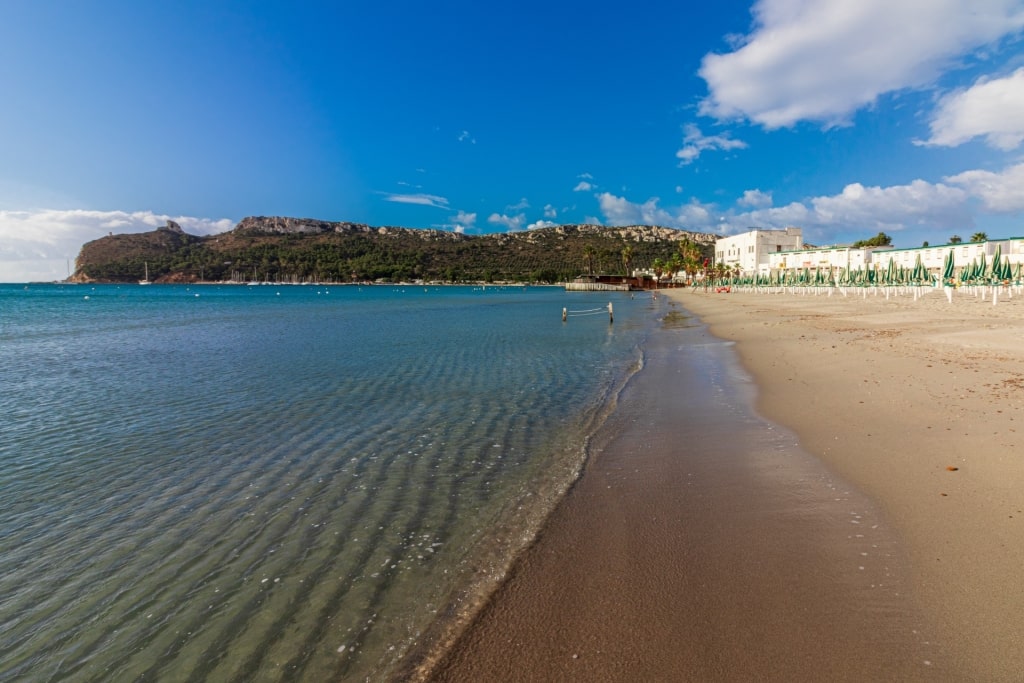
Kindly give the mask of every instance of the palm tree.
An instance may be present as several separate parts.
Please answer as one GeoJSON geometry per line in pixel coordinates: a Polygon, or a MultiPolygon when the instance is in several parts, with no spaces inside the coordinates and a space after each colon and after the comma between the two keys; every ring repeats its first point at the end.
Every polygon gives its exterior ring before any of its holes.
{"type": "Polygon", "coordinates": [[[596,251],[592,245],[588,244],[583,247],[583,254],[587,269],[588,275],[593,275],[593,264],[596,251]]]}
{"type": "Polygon", "coordinates": [[[621,257],[626,277],[630,277],[630,268],[633,258],[633,247],[628,245],[621,250],[621,257]]]}
{"type": "Polygon", "coordinates": [[[673,254],[666,265],[670,275],[674,278],[683,268],[683,264],[682,260],[678,254],[673,254]]]}
{"type": "Polygon", "coordinates": [[[984,232],[975,232],[971,237],[971,242],[975,243],[988,241],[988,235],[984,232]]]}
{"type": "Polygon", "coordinates": [[[949,243],[952,244],[959,244],[962,242],[962,238],[958,235],[954,235],[949,238],[949,243]]]}
{"type": "Polygon", "coordinates": [[[665,265],[663,261],[659,258],[655,258],[652,264],[652,269],[655,275],[656,281],[660,279],[665,269],[665,265]]]}
{"type": "Polygon", "coordinates": [[[699,247],[687,237],[679,242],[678,250],[682,261],[682,266],[691,281],[702,265],[701,252],[699,247]]]}

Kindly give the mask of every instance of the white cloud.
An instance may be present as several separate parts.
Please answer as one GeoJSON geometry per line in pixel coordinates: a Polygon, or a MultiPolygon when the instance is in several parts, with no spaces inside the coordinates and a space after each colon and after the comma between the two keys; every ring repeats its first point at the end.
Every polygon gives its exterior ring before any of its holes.
{"type": "Polygon", "coordinates": [[[385,201],[418,205],[429,206],[437,208],[448,209],[448,199],[443,197],[424,193],[406,194],[383,193],[385,201]]]}
{"type": "Polygon", "coordinates": [[[526,229],[529,230],[533,230],[550,227],[554,227],[558,224],[553,222],[544,220],[540,220],[535,222],[528,225],[526,229]]]}
{"type": "Polygon", "coordinates": [[[594,185],[589,182],[585,181],[580,181],[573,189],[574,192],[585,192],[590,191],[594,189],[594,185]]]}
{"type": "Polygon", "coordinates": [[[175,220],[188,234],[203,235],[224,232],[233,228],[236,223],[229,219],[211,219],[182,216],[177,217],[145,211],[43,210],[26,211],[0,211],[0,282],[50,281],[67,278],[68,261],[74,262],[83,244],[102,237],[111,232],[126,233],[148,232],[166,224],[167,220],[175,220]]]}
{"type": "Polygon", "coordinates": [[[488,218],[489,223],[500,225],[504,225],[509,232],[522,230],[526,219],[525,214],[519,214],[515,216],[510,216],[503,214],[492,213],[488,218]]]}
{"type": "Polygon", "coordinates": [[[984,137],[988,146],[1003,150],[1010,150],[1019,146],[1024,139],[1024,68],[1018,68],[1011,76],[995,79],[980,79],[970,88],[950,93],[941,99],[930,123],[931,137],[923,144],[947,146],[957,146],[977,137],[984,137]]]}
{"type": "Polygon", "coordinates": [[[944,178],[946,182],[962,187],[966,192],[979,199],[987,210],[996,213],[1024,212],[1024,162],[1010,167],[999,173],[982,170],[972,170],[944,178]]]}
{"type": "Polygon", "coordinates": [[[1018,0],[761,0],[753,6],[753,29],[730,53],[705,55],[699,72],[708,84],[709,95],[700,105],[700,113],[721,119],[748,119],[771,129],[809,120],[831,125],[845,124],[857,109],[870,105],[882,94],[929,85],[958,58],[1024,28],[1024,12],[1018,0]]]}
{"type": "Polygon", "coordinates": [[[464,233],[468,231],[472,231],[475,227],[477,216],[476,212],[470,213],[460,210],[455,216],[451,218],[453,225],[453,231],[460,233],[464,233]]]}
{"type": "Polygon", "coordinates": [[[459,142],[469,141],[470,143],[475,145],[477,141],[468,131],[464,130],[463,129],[457,138],[459,142]]]}
{"type": "Polygon", "coordinates": [[[527,208],[530,208],[530,204],[526,198],[521,198],[521,200],[514,204],[506,206],[506,211],[520,211],[527,208]]]}
{"type": "Polygon", "coordinates": [[[576,177],[587,180],[592,180],[593,176],[589,173],[584,173],[580,174],[576,177]]]}
{"type": "Polygon", "coordinates": [[[745,149],[748,145],[743,141],[731,139],[727,132],[720,135],[704,135],[696,125],[687,123],[684,127],[683,147],[676,152],[676,157],[680,160],[678,165],[683,166],[690,164],[698,158],[702,152],[710,150],[722,150],[745,149]]]}
{"type": "Polygon", "coordinates": [[[765,208],[770,207],[773,203],[772,192],[763,192],[757,188],[753,190],[746,190],[741,198],[737,202],[738,205],[752,208],[765,208]]]}
{"type": "MultiPolygon", "coordinates": [[[[781,228],[792,225],[803,227],[807,236],[817,236],[831,241],[834,234],[846,232],[873,234],[879,231],[897,231],[913,227],[960,229],[975,224],[968,204],[972,196],[984,199],[986,190],[970,185],[983,179],[974,175],[962,174],[946,181],[951,184],[934,184],[919,180],[903,185],[884,187],[866,187],[859,183],[848,184],[839,194],[815,197],[778,207],[765,206],[747,211],[723,208],[694,200],[679,207],[661,208],[656,197],[639,204],[607,193],[599,195],[600,208],[610,225],[643,223],[723,234],[745,231],[752,227],[781,228]],[[968,188],[955,187],[958,183],[968,188]]],[[[1024,188],[1024,163],[999,176],[999,185],[985,185],[993,198],[1000,197],[1004,203],[994,205],[1009,211],[1016,201],[1018,206],[1024,205],[1024,193],[1014,191],[1014,183],[1024,188]]],[[[760,193],[761,202],[766,193],[760,193]]]]}
{"type": "Polygon", "coordinates": [[[965,204],[967,196],[962,190],[942,184],[934,184],[915,179],[910,184],[885,187],[866,187],[857,182],[847,185],[839,195],[819,197],[810,200],[813,221],[819,225],[861,227],[896,230],[916,224],[947,227],[959,225],[970,221],[965,204]]]}
{"type": "Polygon", "coordinates": [[[847,184],[839,194],[814,197],[802,202],[793,202],[784,206],[752,210],[744,213],[726,213],[726,222],[730,229],[745,230],[752,226],[775,228],[797,225],[805,229],[805,238],[835,241],[834,235],[841,233],[856,233],[869,236],[880,231],[895,232],[911,228],[958,229],[974,223],[968,204],[970,195],[961,188],[915,180],[908,184],[883,187],[867,187],[859,183],[847,184]]]}
{"type": "Polygon", "coordinates": [[[557,215],[557,209],[553,205],[547,204],[544,208],[543,213],[544,217],[548,219],[555,218],[557,215]]]}
{"type": "Polygon", "coordinates": [[[626,199],[605,192],[598,195],[599,206],[607,224],[615,226],[645,224],[667,226],[677,226],[674,216],[666,211],[658,207],[658,198],[654,197],[641,204],[630,202],[626,199]]]}

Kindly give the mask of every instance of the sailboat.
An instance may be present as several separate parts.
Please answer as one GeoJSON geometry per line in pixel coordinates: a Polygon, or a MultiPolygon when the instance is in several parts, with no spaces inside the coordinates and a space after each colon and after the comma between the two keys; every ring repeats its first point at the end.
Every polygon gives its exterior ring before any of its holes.
{"type": "Polygon", "coordinates": [[[145,270],[145,274],[144,279],[140,280],[137,284],[144,285],[149,285],[153,283],[149,280],[148,269],[148,262],[144,262],[145,270]]]}

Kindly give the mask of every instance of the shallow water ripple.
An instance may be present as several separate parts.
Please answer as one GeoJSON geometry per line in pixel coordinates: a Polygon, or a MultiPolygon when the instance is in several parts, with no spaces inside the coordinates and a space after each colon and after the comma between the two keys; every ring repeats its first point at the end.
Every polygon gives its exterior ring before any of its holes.
{"type": "Polygon", "coordinates": [[[581,462],[582,446],[609,397],[633,368],[650,311],[638,302],[616,301],[616,327],[593,318],[562,325],[557,317],[568,295],[558,290],[353,287],[0,287],[0,381],[12,391],[0,392],[0,625],[0,678],[91,681],[140,679],[253,681],[310,680],[386,675],[430,623],[527,536],[539,517],[520,512],[532,506],[541,514],[581,462]]]}

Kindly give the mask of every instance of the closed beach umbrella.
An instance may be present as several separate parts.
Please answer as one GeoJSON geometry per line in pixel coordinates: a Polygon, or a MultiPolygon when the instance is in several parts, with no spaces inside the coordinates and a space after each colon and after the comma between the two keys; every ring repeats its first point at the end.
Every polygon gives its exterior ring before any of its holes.
{"type": "Polygon", "coordinates": [[[918,283],[923,282],[927,279],[927,270],[922,263],[920,252],[916,256],[914,269],[911,276],[913,281],[918,283]]]}
{"type": "Polygon", "coordinates": [[[949,249],[944,260],[943,277],[944,282],[953,279],[955,270],[954,255],[953,249],[949,249]]]}

